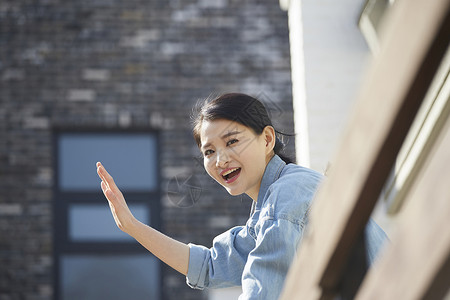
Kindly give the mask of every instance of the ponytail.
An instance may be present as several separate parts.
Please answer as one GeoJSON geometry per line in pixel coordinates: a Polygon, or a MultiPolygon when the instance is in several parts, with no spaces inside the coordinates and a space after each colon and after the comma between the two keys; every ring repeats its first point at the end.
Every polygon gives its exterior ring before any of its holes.
{"type": "Polygon", "coordinates": [[[293,163],[295,162],[288,156],[284,153],[285,144],[282,141],[278,136],[278,134],[283,134],[277,131],[276,134],[276,140],[274,148],[274,153],[280,157],[286,164],[293,163]]]}

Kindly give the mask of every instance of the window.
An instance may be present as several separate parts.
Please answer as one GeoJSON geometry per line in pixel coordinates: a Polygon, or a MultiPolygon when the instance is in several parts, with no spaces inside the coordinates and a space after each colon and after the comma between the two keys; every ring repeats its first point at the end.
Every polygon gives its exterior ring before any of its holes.
{"type": "Polygon", "coordinates": [[[367,42],[369,47],[374,54],[378,54],[380,47],[380,34],[381,26],[383,18],[386,14],[389,9],[389,7],[393,4],[394,0],[367,0],[362,11],[358,24],[361,31],[367,42]]]}
{"type": "Polygon", "coordinates": [[[388,213],[393,214],[398,213],[406,198],[408,192],[411,188],[422,169],[424,162],[431,153],[430,152],[450,113],[450,51],[448,48],[446,54],[423,101],[421,108],[420,108],[400,151],[397,157],[396,163],[386,184],[383,192],[381,196],[387,203],[388,213]]]}
{"type": "Polygon", "coordinates": [[[95,163],[100,160],[113,175],[116,182],[124,194],[132,212],[139,220],[155,228],[159,228],[159,182],[157,140],[156,134],[151,132],[70,132],[63,131],[55,133],[56,165],[55,204],[55,298],[63,300],[80,299],[88,300],[95,299],[123,300],[128,299],[160,299],[160,263],[156,258],[133,239],[118,229],[112,217],[107,203],[100,189],[100,180],[96,173],[95,163]]]}

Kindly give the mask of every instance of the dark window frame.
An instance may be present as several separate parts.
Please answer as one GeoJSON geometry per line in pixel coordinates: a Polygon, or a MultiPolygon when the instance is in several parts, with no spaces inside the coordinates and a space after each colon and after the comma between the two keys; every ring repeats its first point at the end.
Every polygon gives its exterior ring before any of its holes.
{"type": "MultiPolygon", "coordinates": [[[[128,190],[123,193],[129,205],[136,204],[145,204],[148,209],[150,223],[148,225],[158,230],[161,228],[161,220],[160,216],[161,206],[161,196],[160,185],[161,181],[160,166],[160,137],[158,131],[147,128],[112,128],[108,129],[100,128],[73,128],[61,127],[59,128],[54,128],[52,133],[53,165],[54,178],[53,193],[53,254],[54,262],[53,266],[54,282],[54,292],[53,299],[59,299],[60,293],[60,257],[64,255],[83,254],[89,255],[96,254],[114,254],[118,255],[122,254],[126,255],[133,254],[152,254],[135,240],[125,241],[84,242],[70,241],[69,237],[68,218],[69,209],[72,204],[79,204],[108,205],[100,187],[100,179],[98,191],[83,191],[79,192],[75,191],[62,191],[59,187],[59,152],[58,145],[59,137],[65,134],[100,134],[104,135],[125,134],[148,134],[154,136],[156,144],[156,189],[147,192],[128,190]]],[[[161,286],[162,266],[159,259],[155,258],[158,264],[158,271],[160,275],[158,279],[158,286],[161,286]]],[[[159,298],[162,299],[162,289],[159,289],[159,298]]],[[[93,172],[95,172],[95,166],[93,166],[93,172]]]]}

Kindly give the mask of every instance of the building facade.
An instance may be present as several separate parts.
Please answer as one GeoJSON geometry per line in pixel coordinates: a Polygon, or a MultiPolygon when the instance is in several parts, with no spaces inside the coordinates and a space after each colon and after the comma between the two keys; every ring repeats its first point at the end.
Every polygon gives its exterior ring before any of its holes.
{"type": "MultiPolygon", "coordinates": [[[[192,138],[190,126],[192,109],[199,99],[226,92],[244,92],[260,98],[268,107],[278,130],[290,133],[294,131],[287,13],[281,10],[277,1],[95,1],[16,1],[0,3],[0,299],[132,299],[150,293],[152,299],[207,299],[209,293],[190,289],[182,276],[159,262],[116,228],[95,177],[95,161],[102,161],[110,170],[129,201],[135,215],[175,239],[209,246],[214,236],[237,224],[244,224],[249,214],[250,198],[231,197],[208,177],[203,168],[199,152],[192,138]]],[[[288,152],[295,153],[292,139],[287,146],[288,152]]]]}

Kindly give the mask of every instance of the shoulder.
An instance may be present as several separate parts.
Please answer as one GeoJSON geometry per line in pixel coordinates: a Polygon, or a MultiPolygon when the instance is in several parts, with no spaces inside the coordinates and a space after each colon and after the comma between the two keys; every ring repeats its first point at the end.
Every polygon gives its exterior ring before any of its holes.
{"type": "Polygon", "coordinates": [[[308,168],[293,164],[287,164],[283,169],[281,173],[279,178],[272,184],[271,189],[279,189],[280,191],[291,192],[303,192],[307,190],[311,190],[315,191],[322,180],[323,179],[323,175],[316,171],[308,168]]]}
{"type": "Polygon", "coordinates": [[[271,184],[264,198],[264,207],[269,208],[272,213],[281,217],[296,218],[294,219],[303,218],[309,207],[317,189],[323,179],[323,175],[318,172],[311,169],[292,164],[288,164],[283,169],[279,177],[275,182],[271,184]]]}

